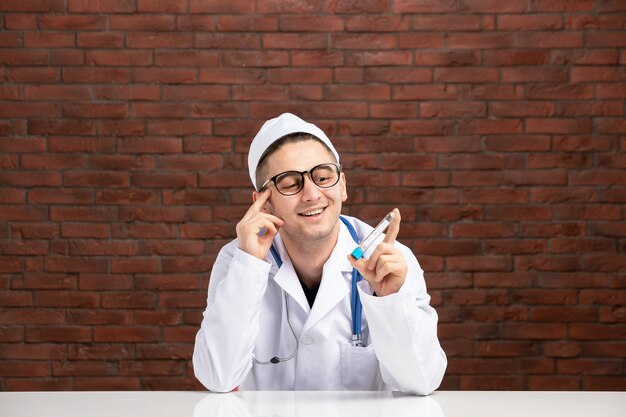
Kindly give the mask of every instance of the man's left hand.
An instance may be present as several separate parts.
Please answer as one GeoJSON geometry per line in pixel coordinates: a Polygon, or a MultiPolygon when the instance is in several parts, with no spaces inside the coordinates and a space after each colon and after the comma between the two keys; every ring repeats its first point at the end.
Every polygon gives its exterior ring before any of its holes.
{"type": "Polygon", "coordinates": [[[395,293],[401,288],[405,280],[408,269],[407,264],[401,252],[394,244],[399,231],[401,219],[399,210],[396,207],[393,211],[394,215],[383,241],[378,245],[372,254],[368,259],[363,258],[356,260],[352,255],[348,255],[349,261],[362,275],[369,284],[377,296],[384,296],[395,293]]]}

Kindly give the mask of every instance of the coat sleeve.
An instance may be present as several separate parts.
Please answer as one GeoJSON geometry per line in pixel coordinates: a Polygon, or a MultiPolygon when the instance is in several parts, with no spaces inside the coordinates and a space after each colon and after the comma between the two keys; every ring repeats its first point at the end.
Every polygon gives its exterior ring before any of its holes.
{"type": "Polygon", "coordinates": [[[238,249],[234,241],[220,251],[210,276],[207,303],[200,329],[196,336],[193,357],[193,367],[196,378],[210,391],[223,392],[231,391],[242,383],[252,367],[252,353],[259,330],[259,318],[263,296],[266,289],[271,266],[268,262],[261,260],[238,249]]]}
{"type": "Polygon", "coordinates": [[[367,319],[372,343],[381,366],[381,372],[385,383],[403,392],[421,395],[427,395],[433,392],[441,383],[447,364],[447,359],[440,345],[437,335],[437,312],[429,305],[430,297],[427,293],[422,269],[414,255],[406,246],[400,245],[408,265],[408,272],[404,283],[398,293],[382,297],[372,296],[368,284],[364,281],[359,283],[359,291],[364,313],[367,319]]]}

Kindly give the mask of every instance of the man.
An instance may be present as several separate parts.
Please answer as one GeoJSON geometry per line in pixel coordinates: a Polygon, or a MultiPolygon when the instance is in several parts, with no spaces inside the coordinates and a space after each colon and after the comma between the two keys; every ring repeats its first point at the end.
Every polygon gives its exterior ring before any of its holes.
{"type": "Polygon", "coordinates": [[[342,204],[347,198],[346,178],[339,164],[339,157],[330,140],[322,130],[292,114],[286,113],[265,123],[252,142],[248,157],[249,173],[256,190],[252,195],[253,203],[236,228],[237,238],[220,251],[210,277],[207,306],[196,340],[193,357],[194,372],[199,381],[211,391],[227,392],[237,387],[247,390],[397,390],[426,396],[439,386],[448,363],[436,335],[437,316],[429,301],[421,268],[410,249],[395,241],[400,225],[400,213],[396,208],[386,235],[358,261],[350,255],[360,241],[370,233],[372,227],[354,218],[340,215],[342,204]],[[351,288],[355,267],[365,279],[357,283],[363,315],[353,315],[351,288]]]}

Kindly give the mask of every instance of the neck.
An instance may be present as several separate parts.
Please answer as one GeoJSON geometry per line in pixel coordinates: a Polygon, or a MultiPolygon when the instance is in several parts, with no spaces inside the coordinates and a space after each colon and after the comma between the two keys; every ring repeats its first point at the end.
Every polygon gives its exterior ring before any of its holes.
{"type": "Polygon", "coordinates": [[[304,240],[294,241],[287,237],[283,237],[283,243],[301,283],[309,289],[319,286],[321,281],[324,265],[329,258],[337,242],[339,231],[339,224],[337,224],[336,230],[328,238],[316,241],[308,241],[304,240]]]}

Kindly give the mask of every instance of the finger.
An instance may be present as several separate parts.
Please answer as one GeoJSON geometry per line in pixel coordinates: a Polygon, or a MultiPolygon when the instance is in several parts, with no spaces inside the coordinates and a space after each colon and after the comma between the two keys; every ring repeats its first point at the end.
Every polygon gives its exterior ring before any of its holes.
{"type": "Polygon", "coordinates": [[[352,255],[348,255],[348,259],[351,264],[353,268],[356,268],[365,278],[366,276],[371,274],[370,272],[368,275],[368,271],[366,267],[366,260],[363,258],[356,260],[352,255]]]}
{"type": "Polygon", "coordinates": [[[284,221],[276,216],[268,213],[260,213],[263,217],[263,218],[268,220],[270,221],[277,226],[282,226],[284,223],[284,221]]]}
{"type": "Polygon", "coordinates": [[[377,269],[376,275],[374,279],[375,282],[380,282],[386,277],[399,271],[400,271],[400,266],[398,263],[392,262],[386,262],[378,271],[377,269]]]}
{"type": "Polygon", "coordinates": [[[395,248],[394,248],[392,244],[381,242],[376,248],[372,254],[368,259],[367,266],[369,270],[374,270],[379,261],[380,256],[386,253],[392,253],[395,248]]]}
{"type": "Polygon", "coordinates": [[[262,211],[263,207],[266,203],[271,195],[271,188],[268,187],[257,195],[257,197],[253,204],[251,205],[250,209],[252,209],[259,212],[262,211]]]}
{"type": "Polygon", "coordinates": [[[250,223],[253,223],[256,228],[258,234],[264,229],[268,230],[275,234],[278,232],[278,228],[283,225],[284,222],[279,218],[273,215],[263,213],[259,213],[257,218],[252,219],[250,223]]]}
{"type": "Polygon", "coordinates": [[[396,208],[394,208],[393,212],[393,217],[383,241],[387,243],[392,243],[396,239],[399,232],[401,219],[400,211],[396,208]]]}
{"type": "Polygon", "coordinates": [[[395,261],[395,257],[392,255],[387,254],[383,254],[378,258],[378,262],[373,266],[375,267],[370,269],[368,264],[368,269],[377,271],[374,273],[378,274],[379,272],[387,263],[395,261]]]}

